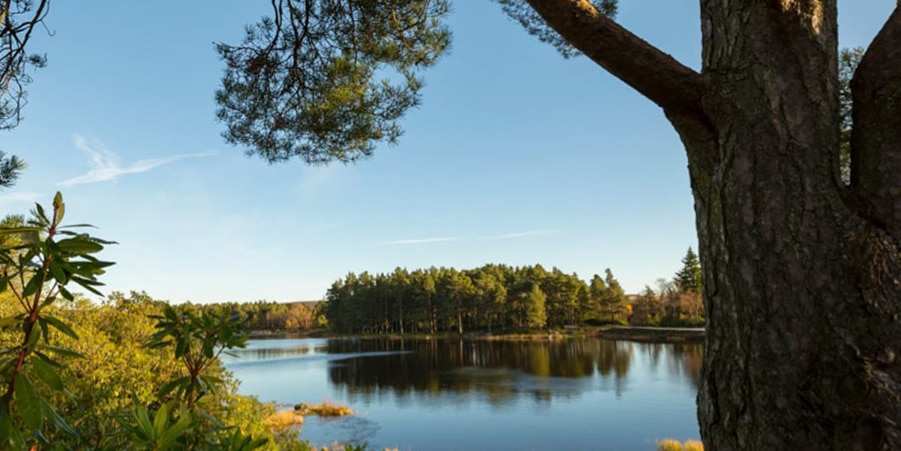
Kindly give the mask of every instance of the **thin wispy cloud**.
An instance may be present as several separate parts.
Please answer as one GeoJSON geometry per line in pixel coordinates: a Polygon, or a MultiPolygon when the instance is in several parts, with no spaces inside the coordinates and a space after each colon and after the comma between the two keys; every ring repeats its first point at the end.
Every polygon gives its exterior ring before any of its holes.
{"type": "Polygon", "coordinates": [[[405,239],[378,243],[379,246],[409,245],[414,245],[431,243],[440,242],[445,242],[458,240],[460,238],[446,237],[435,237],[433,238],[411,239],[405,239]]]}
{"type": "Polygon", "coordinates": [[[38,200],[43,196],[39,193],[35,192],[15,192],[7,194],[0,195],[0,204],[27,203],[31,203],[38,200]]]}
{"type": "Polygon", "coordinates": [[[438,237],[414,239],[404,239],[378,243],[377,246],[412,245],[426,244],[430,243],[454,241],[492,240],[497,240],[512,239],[552,234],[556,231],[542,229],[496,235],[472,238],[460,237],[438,237]]]}
{"type": "Polygon", "coordinates": [[[477,238],[483,240],[496,240],[511,239],[543,235],[547,235],[555,232],[551,230],[531,230],[529,231],[519,232],[497,235],[485,237],[477,238]]]}
{"type": "Polygon", "coordinates": [[[143,173],[167,164],[184,159],[197,157],[212,156],[213,152],[183,154],[160,158],[140,160],[126,166],[122,167],[117,155],[108,149],[99,141],[88,142],[83,136],[76,135],[74,139],[74,145],[79,149],[87,153],[90,158],[90,169],[86,174],[59,182],[59,186],[69,186],[115,180],[121,175],[143,173]]]}

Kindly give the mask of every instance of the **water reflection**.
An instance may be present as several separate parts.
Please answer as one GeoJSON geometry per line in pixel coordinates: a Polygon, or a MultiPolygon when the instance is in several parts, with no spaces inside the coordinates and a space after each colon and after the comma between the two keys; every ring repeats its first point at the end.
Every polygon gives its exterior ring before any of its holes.
{"type": "Polygon", "coordinates": [[[279,360],[302,357],[325,356],[328,351],[328,340],[294,339],[279,339],[277,340],[250,340],[245,348],[231,350],[222,356],[223,363],[230,364],[236,362],[249,362],[279,360]]]}
{"type": "Polygon", "coordinates": [[[634,346],[639,349],[640,353],[649,355],[652,368],[657,368],[660,364],[661,356],[664,356],[664,363],[668,372],[671,377],[682,376],[688,377],[696,390],[698,387],[700,376],[700,371],[703,358],[703,346],[699,344],[665,344],[643,343],[635,343],[634,346]]]}
{"type": "Polygon", "coordinates": [[[352,399],[359,396],[368,401],[372,396],[390,393],[400,400],[411,395],[421,397],[476,394],[495,407],[514,402],[526,393],[538,402],[549,401],[554,397],[573,398],[600,381],[600,388],[608,387],[620,395],[625,390],[631,365],[636,354],[649,356],[654,368],[663,363],[671,376],[686,375],[697,386],[702,354],[702,346],[687,344],[643,344],[592,339],[577,339],[554,341],[380,340],[329,340],[325,351],[335,358],[344,355],[354,356],[331,361],[328,371],[329,381],[352,399]],[[379,358],[372,358],[369,353],[380,353],[379,358]]]}
{"type": "Polygon", "coordinates": [[[290,340],[250,340],[248,347],[222,360],[241,382],[241,392],[285,404],[328,401],[349,405],[358,412],[353,417],[336,420],[307,419],[301,437],[318,444],[367,441],[373,449],[392,448],[421,450],[582,449],[649,450],[660,437],[698,438],[695,401],[702,350],[700,345],[617,342],[590,338],[553,341],[475,341],[454,339],[434,340],[336,340],[314,339],[290,340]]]}

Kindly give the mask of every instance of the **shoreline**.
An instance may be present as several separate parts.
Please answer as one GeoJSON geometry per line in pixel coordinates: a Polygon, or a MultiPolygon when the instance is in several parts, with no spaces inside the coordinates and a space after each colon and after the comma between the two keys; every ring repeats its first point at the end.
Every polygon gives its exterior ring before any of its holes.
{"type": "Polygon", "coordinates": [[[626,326],[612,325],[598,328],[530,333],[507,333],[467,332],[461,335],[453,332],[446,332],[434,334],[409,334],[333,335],[321,330],[288,332],[262,331],[250,331],[247,336],[252,339],[291,339],[314,338],[337,339],[386,339],[391,340],[414,339],[443,339],[462,338],[468,340],[528,341],[549,341],[573,338],[593,337],[611,340],[619,340],[649,343],[680,343],[699,344],[704,342],[705,328],[626,326]]]}
{"type": "Polygon", "coordinates": [[[606,339],[617,340],[625,340],[650,343],[685,343],[700,344],[704,342],[705,332],[704,328],[659,327],[627,326],[607,326],[597,330],[595,336],[606,339]]]}

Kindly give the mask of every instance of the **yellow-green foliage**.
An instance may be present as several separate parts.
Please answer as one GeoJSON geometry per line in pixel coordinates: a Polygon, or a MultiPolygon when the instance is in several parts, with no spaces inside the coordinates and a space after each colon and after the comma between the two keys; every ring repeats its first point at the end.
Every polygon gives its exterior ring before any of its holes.
{"type": "MultiPolygon", "coordinates": [[[[67,389],[73,396],[51,391],[39,385],[38,389],[67,421],[92,445],[122,450],[129,445],[129,436],[109,434],[121,428],[116,418],[129,415],[135,405],[152,406],[160,401],[159,392],[161,385],[186,374],[183,365],[173,359],[172,350],[164,348],[153,349],[145,346],[155,331],[154,320],[147,316],[161,312],[161,303],[142,293],[132,292],[128,297],[114,292],[106,302],[98,304],[82,300],[51,307],[70,324],[78,335],[77,340],[58,333],[52,334],[53,344],[79,352],[84,357],[67,359],[60,375],[67,389]]],[[[209,372],[225,381],[225,386],[198,401],[198,409],[216,419],[227,428],[237,428],[246,436],[270,441],[262,450],[309,451],[309,445],[298,438],[298,432],[290,430],[274,432],[263,421],[275,412],[274,405],[262,403],[255,398],[237,394],[237,381],[217,363],[209,368],[209,372]]],[[[49,432],[48,438],[63,447],[74,446],[69,437],[49,432]]],[[[0,310],[10,301],[5,293],[0,296],[0,310]]],[[[212,430],[210,425],[197,426],[197,434],[212,430]]],[[[0,343],[4,338],[5,332],[0,334],[0,343]]]]}
{"type": "Polygon", "coordinates": [[[684,443],[684,447],[685,451],[703,451],[704,449],[703,443],[699,441],[693,440],[689,440],[684,443]]]}
{"type": "Polygon", "coordinates": [[[262,421],[274,411],[273,407],[237,393],[237,381],[222,367],[217,355],[229,348],[242,347],[246,339],[238,330],[239,320],[229,311],[201,312],[191,305],[174,307],[133,291],[129,297],[116,293],[100,305],[75,297],[69,290],[76,285],[100,296],[97,279],[111,263],[93,257],[110,242],[60,229],[65,210],[61,194],[56,193],[50,217],[39,204],[35,207],[33,220],[25,225],[3,221],[0,239],[0,352],[5,362],[0,375],[0,385],[11,388],[0,404],[0,429],[3,449],[37,449],[41,442],[52,444],[52,449],[196,449],[208,445],[216,449],[308,451],[309,446],[294,434],[274,434],[262,421]]]}
{"type": "MultiPolygon", "coordinates": [[[[215,414],[224,426],[238,428],[242,433],[257,438],[267,438],[271,442],[262,450],[282,450],[286,451],[293,450],[308,451],[308,444],[298,439],[299,431],[288,430],[284,431],[275,431],[264,421],[275,412],[275,407],[270,403],[261,403],[255,397],[239,395],[235,392],[237,384],[231,383],[226,393],[204,400],[207,404],[215,404],[215,414]]],[[[204,404],[205,410],[209,410],[204,404]]]]}
{"type": "Polygon", "coordinates": [[[682,443],[676,440],[670,439],[664,439],[657,442],[657,451],[703,451],[704,448],[702,442],[694,440],[687,440],[686,442],[682,443]]]}
{"type": "Polygon", "coordinates": [[[671,439],[664,439],[657,442],[657,451],[685,451],[682,445],[679,441],[671,439]]]}
{"type": "MultiPolygon", "coordinates": [[[[153,322],[140,311],[110,304],[97,305],[83,300],[65,312],[78,336],[78,340],[60,335],[61,345],[81,353],[84,357],[70,360],[62,375],[68,390],[76,395],[76,399],[66,396],[59,396],[58,408],[94,418],[104,417],[131,407],[135,401],[146,406],[156,399],[156,394],[161,384],[180,374],[181,365],[173,365],[172,356],[164,350],[151,350],[143,347],[154,331],[153,322]]],[[[153,306],[147,305],[141,310],[151,310],[153,306]]],[[[115,425],[110,418],[109,425],[115,425]]]]}

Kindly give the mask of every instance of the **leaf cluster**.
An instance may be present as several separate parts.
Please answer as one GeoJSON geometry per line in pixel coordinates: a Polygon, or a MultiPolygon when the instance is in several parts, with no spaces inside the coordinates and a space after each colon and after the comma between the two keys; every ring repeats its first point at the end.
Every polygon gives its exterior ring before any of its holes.
{"type": "Polygon", "coordinates": [[[46,442],[43,431],[46,420],[56,428],[71,435],[75,433],[44,397],[40,396],[34,382],[39,381],[53,391],[66,391],[59,371],[63,367],[60,358],[75,358],[81,356],[76,351],[55,345],[54,334],[61,334],[77,340],[78,336],[70,325],[52,307],[59,297],[73,302],[74,296],[66,287],[71,283],[98,294],[96,287],[103,285],[97,279],[111,263],[100,260],[93,256],[111,242],[73,231],[86,225],[62,226],[66,206],[58,192],[54,198],[50,216],[40,204],[36,204],[30,220],[26,223],[19,218],[11,217],[0,227],[0,294],[8,293],[18,307],[9,310],[9,315],[0,318],[0,331],[11,336],[10,345],[0,351],[0,381],[7,389],[0,399],[0,442],[17,449],[24,448],[26,441],[30,439],[46,442]],[[19,422],[32,431],[30,438],[20,432],[19,422]]]}
{"type": "Polygon", "coordinates": [[[0,188],[7,188],[12,186],[20,176],[22,170],[26,169],[26,163],[20,158],[15,155],[11,155],[7,156],[3,151],[0,151],[0,188]]]}
{"type": "Polygon", "coordinates": [[[183,363],[188,374],[166,384],[161,388],[160,396],[164,397],[174,392],[176,396],[185,400],[189,409],[193,408],[197,400],[225,383],[221,378],[207,374],[207,370],[217,363],[220,354],[230,349],[244,347],[247,337],[238,330],[239,317],[224,309],[215,314],[207,311],[196,312],[188,306],[179,308],[164,304],[162,314],[150,317],[157,321],[156,327],[158,331],[152,336],[148,344],[149,348],[170,348],[174,350],[174,358],[183,363]]]}
{"type": "Polygon", "coordinates": [[[319,164],[332,161],[351,162],[370,155],[376,142],[393,142],[402,134],[397,120],[420,102],[420,71],[434,64],[449,46],[450,32],[441,20],[450,11],[447,0],[275,0],[272,15],[247,28],[245,40],[239,45],[217,44],[217,50],[226,65],[221,87],[217,92],[218,117],[227,127],[224,136],[229,143],[248,147],[248,152],[273,163],[298,156],[308,163],[319,164]]]}

